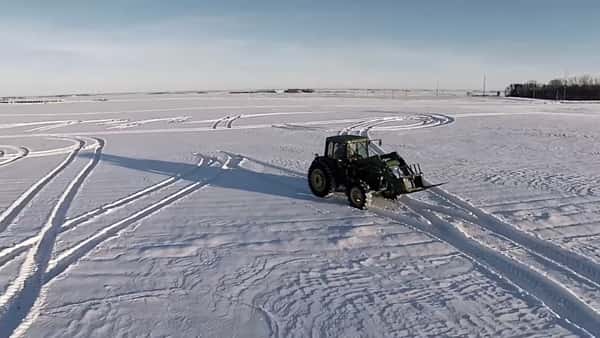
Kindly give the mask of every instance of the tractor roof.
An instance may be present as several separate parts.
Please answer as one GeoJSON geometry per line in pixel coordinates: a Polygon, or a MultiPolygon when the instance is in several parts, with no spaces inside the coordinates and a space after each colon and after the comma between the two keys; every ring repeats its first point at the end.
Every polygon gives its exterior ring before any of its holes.
{"type": "Polygon", "coordinates": [[[336,136],[332,136],[328,137],[326,141],[329,142],[341,143],[356,142],[360,142],[367,141],[369,137],[354,135],[338,135],[336,136]]]}

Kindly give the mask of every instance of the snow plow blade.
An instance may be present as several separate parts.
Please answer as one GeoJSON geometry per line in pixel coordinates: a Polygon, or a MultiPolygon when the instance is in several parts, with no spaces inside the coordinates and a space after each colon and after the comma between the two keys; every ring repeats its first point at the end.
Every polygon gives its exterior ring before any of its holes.
{"type": "Polygon", "coordinates": [[[419,171],[418,174],[413,174],[409,176],[401,176],[398,180],[397,190],[395,194],[397,195],[404,194],[408,194],[422,191],[445,184],[447,182],[436,184],[429,184],[423,179],[422,175],[419,171]]]}
{"type": "Polygon", "coordinates": [[[424,191],[428,189],[440,186],[445,184],[448,182],[442,182],[444,183],[440,183],[431,185],[425,185],[414,189],[407,192],[408,193],[412,193],[417,192],[424,191]]]}

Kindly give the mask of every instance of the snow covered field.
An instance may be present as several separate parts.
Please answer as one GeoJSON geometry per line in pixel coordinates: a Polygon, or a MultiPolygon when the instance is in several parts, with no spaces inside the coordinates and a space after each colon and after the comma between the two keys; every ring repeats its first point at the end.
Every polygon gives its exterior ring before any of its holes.
{"type": "Polygon", "coordinates": [[[130,95],[68,98],[61,104],[0,104],[0,337],[114,337],[137,336],[212,337],[504,336],[600,336],[600,104],[567,104],[498,98],[439,97],[360,97],[311,94],[291,95],[212,94],[130,95]],[[449,182],[442,187],[404,197],[395,203],[378,200],[368,212],[350,208],[342,195],[323,200],[312,196],[304,177],[315,153],[323,153],[324,137],[340,133],[361,134],[383,139],[385,151],[396,150],[410,162],[420,163],[429,182],[449,182]]]}

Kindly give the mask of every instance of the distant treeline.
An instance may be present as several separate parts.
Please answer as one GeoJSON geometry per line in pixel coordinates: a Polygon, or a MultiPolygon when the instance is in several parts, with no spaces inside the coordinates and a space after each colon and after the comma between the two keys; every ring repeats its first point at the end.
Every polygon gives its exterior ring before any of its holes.
{"type": "Polygon", "coordinates": [[[315,91],[314,89],[306,88],[302,89],[296,88],[292,88],[288,89],[282,90],[267,89],[259,90],[237,91],[231,91],[228,93],[233,94],[266,94],[287,93],[314,93],[315,91]]]}
{"type": "Polygon", "coordinates": [[[3,97],[1,98],[0,99],[0,104],[37,104],[54,103],[58,103],[63,102],[63,100],[57,99],[30,99],[22,97],[3,97]]]}
{"type": "Polygon", "coordinates": [[[519,97],[558,100],[600,100],[600,78],[595,78],[588,75],[577,77],[572,77],[568,79],[555,79],[550,81],[546,84],[539,84],[535,81],[531,81],[521,84],[517,83],[513,84],[506,88],[505,95],[508,97],[519,97]]]}

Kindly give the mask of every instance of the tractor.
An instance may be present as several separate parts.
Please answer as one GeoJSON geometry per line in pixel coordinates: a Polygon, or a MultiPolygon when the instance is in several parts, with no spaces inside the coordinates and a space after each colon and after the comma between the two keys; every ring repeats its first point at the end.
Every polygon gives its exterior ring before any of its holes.
{"type": "MultiPolygon", "coordinates": [[[[375,140],[371,140],[367,137],[354,135],[329,136],[326,140],[324,156],[316,154],[308,172],[308,183],[313,194],[319,197],[325,197],[336,192],[345,192],[350,205],[359,209],[365,209],[370,205],[372,194],[377,194],[387,199],[396,199],[399,195],[422,191],[437,185],[425,185],[422,176],[421,167],[417,164],[409,165],[396,152],[380,155],[375,151],[375,140]]],[[[377,140],[380,146],[382,140],[377,140]]]]}

